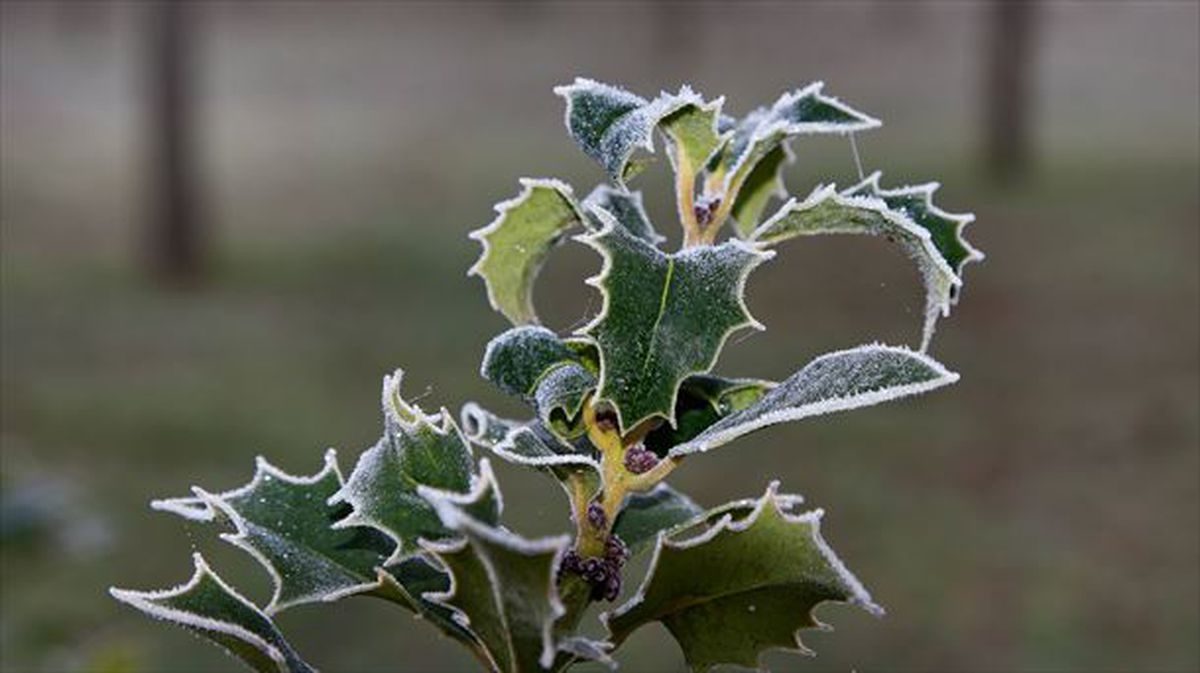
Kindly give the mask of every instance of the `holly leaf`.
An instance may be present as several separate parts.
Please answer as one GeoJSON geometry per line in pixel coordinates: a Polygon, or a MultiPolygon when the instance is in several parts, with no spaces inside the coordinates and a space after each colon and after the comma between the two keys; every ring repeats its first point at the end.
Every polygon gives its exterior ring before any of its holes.
{"type": "Polygon", "coordinates": [[[492,339],[488,344],[481,369],[482,375],[507,393],[515,395],[534,405],[541,420],[565,439],[579,437],[584,431],[579,413],[587,396],[596,387],[596,378],[577,351],[548,329],[534,326],[524,326],[511,329],[492,339]]]}
{"type": "MultiPolygon", "coordinates": [[[[474,474],[470,446],[447,409],[428,416],[417,406],[406,403],[399,393],[403,372],[398,369],[393,375],[385,377],[383,387],[384,435],[373,447],[363,452],[348,480],[330,499],[331,504],[345,503],[352,508],[351,513],[334,524],[335,529],[365,526],[379,530],[394,541],[396,547],[384,565],[392,565],[419,551],[417,539],[437,540],[452,536],[453,532],[445,527],[430,503],[417,493],[422,485],[452,492],[465,493],[495,478],[483,469],[478,476],[474,474]]],[[[473,514],[485,521],[496,522],[503,504],[497,499],[480,502],[473,514]]]]}
{"type": "MultiPolygon", "coordinates": [[[[605,184],[597,186],[589,196],[585,198],[583,203],[585,214],[592,208],[600,208],[611,214],[616,221],[634,235],[653,245],[657,245],[667,240],[656,231],[645,210],[643,203],[643,197],[641,191],[621,191],[605,184]]],[[[597,229],[602,225],[593,218],[593,224],[597,229]]]]}
{"type": "Polygon", "coordinates": [[[899,243],[917,264],[923,279],[926,291],[925,317],[922,330],[921,351],[926,350],[931,341],[938,317],[949,313],[954,290],[962,284],[960,278],[936,245],[929,230],[916,224],[905,212],[894,209],[880,198],[839,194],[832,185],[818,187],[803,201],[790,200],[775,214],[752,234],[751,239],[763,245],[774,245],[798,236],[826,234],[862,234],[881,235],[899,243]]]}
{"type": "Polygon", "coordinates": [[[958,381],[959,376],[924,354],[904,348],[872,344],[821,356],[765,394],[759,401],[716,422],[694,438],[671,449],[668,455],[679,456],[706,451],[761,428],[829,413],[874,405],[882,402],[930,391],[958,381]]]}
{"type": "Polygon", "coordinates": [[[632,555],[636,555],[650,546],[655,540],[660,531],[667,530],[689,521],[702,514],[704,510],[688,497],[665,483],[659,483],[650,492],[633,494],[629,497],[614,524],[614,531],[627,546],[632,555]]]}
{"type": "MultiPolygon", "coordinates": [[[[982,260],[984,255],[963,238],[963,229],[975,219],[972,213],[951,214],[933,204],[934,194],[941,186],[936,182],[884,190],[878,183],[882,173],[877,171],[861,182],[843,192],[844,196],[866,196],[881,199],[894,211],[900,212],[918,226],[930,232],[930,240],[957,278],[961,279],[963,267],[969,262],[982,260]]],[[[961,288],[961,284],[951,287],[951,300],[956,302],[961,288]]]]}
{"type": "Polygon", "coordinates": [[[610,177],[621,189],[625,189],[625,183],[638,168],[630,160],[638,147],[654,154],[653,131],[665,117],[689,105],[704,105],[703,100],[686,86],[677,94],[663,93],[652,101],[647,100],[618,87],[583,78],[576,78],[573,84],[555,87],[554,93],[564,98],[566,102],[564,121],[571,136],[586,153],[602,165],[610,177]]]}
{"type": "Polygon", "coordinates": [[[730,379],[707,375],[690,376],[682,382],[676,402],[676,427],[664,424],[650,432],[644,440],[644,446],[661,456],[666,454],[669,449],[692,439],[722,418],[746,408],[760,400],[776,384],[756,379],[730,379]]]}
{"type": "Polygon", "coordinates": [[[481,242],[483,249],[481,256],[468,272],[484,279],[490,304],[515,324],[537,323],[533,302],[533,286],[549,252],[575,225],[583,223],[583,217],[570,187],[559,180],[525,178],[520,181],[523,190],[514,198],[495,205],[496,217],[490,224],[471,233],[470,237],[481,242]]]}
{"type": "Polygon", "coordinates": [[[563,488],[573,504],[586,503],[601,489],[601,467],[595,456],[595,451],[585,436],[574,444],[561,441],[537,422],[526,423],[501,418],[474,403],[467,403],[461,413],[463,426],[469,439],[507,462],[533,468],[553,476],[563,488]]]}
{"type": "Polygon", "coordinates": [[[326,501],[344,486],[334,451],[330,449],[325,455],[323,469],[311,476],[293,476],[274,466],[262,457],[258,457],[254,478],[242,487],[216,495],[195,486],[195,497],[157,500],[150,503],[153,509],[175,513],[195,521],[227,523],[235,532],[221,534],[221,538],[246,551],[262,565],[272,579],[273,595],[264,611],[269,615],[299,604],[331,601],[353,594],[376,591],[380,588],[377,570],[394,545],[377,530],[362,527],[332,528],[331,524],[346,514],[346,507],[330,505],[326,501]]]}
{"type": "Polygon", "coordinates": [[[460,622],[478,637],[494,670],[509,673],[549,668],[553,663],[557,652],[553,634],[554,622],[565,612],[556,587],[557,566],[570,541],[567,536],[531,540],[478,520],[469,513],[471,506],[476,507],[488,497],[485,491],[477,491],[466,497],[422,486],[420,492],[435,508],[444,525],[462,537],[448,542],[422,542],[423,546],[451,575],[451,586],[446,592],[426,595],[429,600],[455,610],[460,616],[460,622]]]}
{"type": "Polygon", "coordinates": [[[756,266],[772,256],[771,252],[758,250],[739,241],[729,241],[717,246],[696,246],[668,255],[629,234],[602,211],[593,211],[606,222],[602,230],[577,238],[597,250],[605,260],[600,274],[586,281],[600,290],[603,296],[603,310],[579,332],[595,340],[602,361],[598,397],[615,405],[622,429],[628,430],[650,417],[660,416],[675,424],[675,400],[680,382],[688,376],[710,371],[729,335],[743,327],[763,328],[750,315],[743,298],[745,279],[756,266]]]}
{"type": "MultiPolygon", "coordinates": [[[[823,82],[816,82],[804,88],[783,95],[769,108],[759,108],[735,124],[730,139],[717,159],[710,163],[711,170],[705,181],[707,192],[736,203],[744,186],[758,164],[768,157],[787,140],[799,135],[836,133],[843,134],[880,127],[881,122],[849,106],[835,98],[823,95],[823,82]]],[[[738,228],[744,232],[751,230],[752,224],[738,228]]],[[[782,161],[781,157],[774,155],[776,161],[782,161]]]]}
{"type": "Polygon", "coordinates": [[[748,517],[735,519],[732,514],[725,514],[716,523],[697,535],[659,536],[649,574],[634,597],[612,612],[601,616],[617,645],[638,628],[654,621],[662,622],[681,646],[686,662],[693,671],[706,671],[719,663],[758,668],[763,653],[778,648],[808,653],[798,636],[800,630],[824,626],[813,616],[813,608],[826,601],[851,602],[878,616],[883,613],[858,581],[839,560],[820,535],[821,509],[795,516],[776,496],[777,483],[772,484],[748,517]]]}
{"type": "Polygon", "coordinates": [[[212,571],[199,553],[194,553],[193,558],[195,568],[193,576],[186,583],[171,589],[147,592],[113,588],[108,591],[114,598],[154,618],[170,622],[194,632],[218,645],[252,669],[261,673],[315,673],[315,669],[301,659],[269,617],[231,587],[212,571]]]}

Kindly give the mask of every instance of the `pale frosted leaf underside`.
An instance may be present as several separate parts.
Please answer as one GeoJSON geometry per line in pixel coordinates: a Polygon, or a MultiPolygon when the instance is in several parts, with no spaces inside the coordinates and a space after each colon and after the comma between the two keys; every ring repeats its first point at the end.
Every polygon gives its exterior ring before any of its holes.
{"type": "Polygon", "coordinates": [[[570,187],[557,179],[521,179],[522,191],[514,198],[495,205],[496,217],[490,224],[471,233],[470,237],[482,243],[483,253],[468,273],[480,276],[485,283],[490,304],[515,324],[537,323],[537,318],[533,303],[533,289],[536,278],[552,248],[575,226],[583,222],[583,217],[570,187]]]}
{"type": "Polygon", "coordinates": [[[614,611],[601,617],[618,645],[634,631],[649,622],[661,621],[680,645],[688,665],[695,671],[705,671],[721,663],[757,668],[762,655],[773,648],[807,652],[797,635],[801,630],[821,626],[811,611],[824,601],[852,602],[875,614],[882,614],[858,580],[848,571],[820,535],[820,509],[798,515],[790,514],[791,501],[777,497],[773,483],[749,515],[736,518],[732,512],[721,515],[712,526],[692,535],[660,535],[649,573],[635,596],[614,611]]]}
{"type": "Polygon", "coordinates": [[[834,234],[864,234],[884,236],[899,243],[918,266],[926,289],[926,301],[920,349],[925,350],[931,341],[938,317],[949,313],[954,289],[961,285],[961,280],[936,246],[929,231],[915,223],[905,212],[893,209],[881,199],[871,196],[853,196],[837,192],[832,185],[817,187],[804,201],[790,200],[754,232],[750,239],[762,245],[774,245],[799,236],[834,234]]]}
{"type": "Polygon", "coordinates": [[[957,381],[959,377],[928,356],[905,348],[874,344],[820,356],[765,394],[759,401],[713,424],[691,440],[671,449],[670,455],[679,456],[710,450],[756,430],[779,423],[868,406],[933,390],[957,381]]]}
{"type": "Polygon", "coordinates": [[[173,623],[197,633],[221,647],[259,673],[316,673],[314,669],[300,658],[267,615],[235,591],[212,571],[200,554],[193,555],[195,572],[188,582],[171,589],[147,592],[113,588],[109,591],[114,598],[133,607],[151,617],[173,623]]]}
{"type": "Polygon", "coordinates": [[[596,342],[602,363],[598,397],[615,405],[622,429],[627,430],[656,415],[674,423],[675,399],[680,383],[688,376],[709,371],[730,334],[743,327],[762,328],[750,315],[743,298],[746,278],[753,269],[774,254],[733,240],[717,246],[692,247],[669,255],[628,234],[600,210],[595,212],[607,221],[603,229],[579,238],[600,253],[604,261],[600,274],[587,281],[603,294],[603,309],[595,319],[579,331],[596,342]]]}

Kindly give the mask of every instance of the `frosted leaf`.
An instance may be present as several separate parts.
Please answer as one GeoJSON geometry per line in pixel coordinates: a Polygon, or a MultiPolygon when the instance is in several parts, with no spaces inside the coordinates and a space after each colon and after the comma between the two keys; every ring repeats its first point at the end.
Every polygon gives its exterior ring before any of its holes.
{"type": "Polygon", "coordinates": [[[627,431],[648,418],[659,416],[674,424],[675,400],[680,383],[690,375],[707,372],[715,363],[721,349],[730,334],[743,327],[762,328],[749,314],[743,298],[745,279],[754,268],[774,255],[733,240],[720,245],[692,247],[669,255],[630,235],[602,211],[593,211],[606,223],[601,231],[578,238],[598,251],[604,259],[600,273],[587,281],[601,291],[604,301],[601,313],[578,332],[596,342],[602,363],[598,397],[615,405],[622,430],[627,431]]]}
{"type": "Polygon", "coordinates": [[[651,431],[644,440],[644,446],[659,455],[665,455],[670,448],[690,440],[721,419],[753,404],[774,387],[774,383],[756,379],[731,379],[707,375],[699,375],[686,378],[681,385],[675,407],[676,423],[674,427],[664,424],[651,431]]]}
{"type": "MultiPolygon", "coordinates": [[[[837,99],[823,94],[823,83],[816,82],[804,88],[785,94],[770,108],[758,108],[737,123],[732,130],[732,135],[720,155],[710,162],[708,174],[705,179],[706,192],[737,203],[742,198],[741,192],[758,165],[769,157],[773,163],[782,164],[786,158],[776,152],[787,140],[799,135],[836,133],[843,134],[879,127],[882,122],[849,106],[837,99]]],[[[758,203],[778,191],[772,170],[756,178],[754,193],[743,202],[743,218],[747,223],[737,227],[741,234],[747,233],[753,228],[747,209],[762,208],[758,203]]]]}
{"type": "Polygon", "coordinates": [[[782,649],[809,653],[797,637],[800,630],[823,627],[811,611],[823,601],[851,602],[878,616],[883,612],[820,535],[820,509],[798,515],[789,513],[793,500],[776,494],[778,483],[773,483],[747,516],[724,513],[698,533],[659,534],[652,564],[642,585],[629,601],[601,617],[617,646],[641,626],[654,621],[662,622],[679,644],[690,669],[702,672],[723,663],[759,669],[761,656],[769,650],[782,649]]]}
{"type": "Polygon", "coordinates": [[[669,455],[680,456],[712,449],[758,429],[779,423],[868,406],[933,390],[957,381],[959,377],[926,355],[903,348],[874,344],[820,356],[766,394],[756,403],[713,424],[693,439],[672,449],[669,455]]]}
{"type": "Polygon", "coordinates": [[[584,78],[577,78],[573,84],[556,87],[553,92],[566,100],[566,108],[564,118],[568,131],[584,151],[603,166],[611,179],[624,190],[626,181],[631,175],[631,158],[636,149],[641,148],[650,153],[654,153],[653,132],[663,118],[687,105],[703,104],[702,99],[685,87],[677,94],[662,94],[651,102],[623,89],[584,78]]]}
{"type": "MultiPolygon", "coordinates": [[[[876,171],[858,184],[844,191],[842,195],[875,197],[885,202],[892,210],[903,214],[918,226],[928,231],[933,245],[957,277],[961,280],[964,266],[969,262],[983,260],[984,254],[972,246],[963,236],[964,228],[976,219],[972,213],[953,214],[942,210],[933,203],[933,196],[941,185],[935,182],[884,190],[879,184],[881,172],[876,171]]],[[[957,302],[962,284],[951,287],[951,302],[957,302]]]]}
{"type": "Polygon", "coordinates": [[[577,487],[584,490],[585,502],[600,489],[601,468],[595,457],[595,451],[585,437],[572,444],[560,440],[536,421],[526,423],[501,418],[474,403],[470,403],[462,409],[462,422],[471,441],[483,447],[507,462],[537,469],[554,477],[566,492],[569,498],[575,498],[577,487]]]}
{"type": "MultiPolygon", "coordinates": [[[[621,191],[605,184],[597,186],[583,201],[585,213],[592,208],[599,208],[608,212],[620,225],[625,227],[629,232],[653,245],[657,245],[667,240],[656,231],[645,210],[643,203],[643,197],[640,191],[621,191]]],[[[594,227],[598,229],[603,225],[594,218],[591,218],[594,227]]]]}
{"type": "Polygon", "coordinates": [[[448,542],[422,542],[424,547],[451,575],[451,585],[446,592],[427,594],[425,598],[454,610],[477,637],[495,670],[508,673],[549,668],[555,659],[557,649],[553,632],[554,623],[565,611],[558,594],[555,577],[559,560],[571,542],[566,536],[531,540],[478,520],[470,514],[471,506],[477,507],[488,498],[482,491],[465,497],[422,486],[420,492],[435,508],[444,526],[458,533],[461,538],[448,542]]]}
{"type": "Polygon", "coordinates": [[[665,483],[659,483],[650,492],[631,494],[614,523],[614,532],[627,546],[631,554],[635,555],[643,551],[654,543],[659,531],[668,530],[684,522],[691,521],[702,513],[703,509],[688,497],[665,483]]]}
{"type": "Polygon", "coordinates": [[[961,280],[935,244],[929,230],[916,224],[904,211],[896,210],[879,198],[870,196],[839,194],[831,184],[816,188],[804,201],[791,200],[752,234],[751,240],[764,245],[773,245],[798,236],[829,234],[867,234],[884,236],[901,244],[906,252],[916,263],[921,273],[926,291],[926,302],[921,344],[921,351],[928,349],[938,317],[949,313],[954,289],[961,285],[961,280]]]}
{"type": "Polygon", "coordinates": [[[585,363],[577,348],[573,347],[549,330],[533,326],[524,326],[510,329],[494,338],[488,344],[481,369],[482,375],[507,393],[515,395],[534,405],[542,422],[565,439],[581,436],[583,430],[580,414],[584,401],[596,384],[596,377],[585,363]]]}
{"type": "Polygon", "coordinates": [[[570,186],[558,180],[525,178],[520,181],[523,190],[516,197],[495,205],[497,215],[490,224],[471,233],[470,237],[480,242],[483,248],[481,256],[467,273],[480,276],[484,280],[491,306],[517,324],[537,323],[537,318],[532,301],[534,284],[549,252],[575,226],[584,222],[570,186]]]}
{"type": "Polygon", "coordinates": [[[248,600],[239,594],[212,571],[199,553],[194,553],[193,558],[195,568],[193,576],[185,583],[174,588],[160,591],[140,591],[112,588],[108,591],[116,599],[154,618],[187,628],[218,645],[259,673],[315,673],[315,669],[302,660],[282,635],[271,619],[248,600]]]}
{"type": "MultiPolygon", "coordinates": [[[[489,474],[474,475],[470,447],[450,413],[444,409],[434,415],[427,415],[419,407],[406,403],[399,393],[403,371],[398,370],[391,376],[385,377],[383,386],[384,436],[371,448],[364,452],[344,486],[329,499],[332,504],[345,503],[352,507],[350,514],[336,523],[335,528],[369,526],[384,533],[395,542],[395,548],[386,563],[393,564],[418,551],[417,539],[441,539],[451,535],[429,503],[418,494],[418,486],[425,486],[462,493],[491,478],[489,474]]],[[[481,504],[476,516],[492,522],[498,519],[502,503],[495,500],[481,504]]]]}
{"type": "Polygon", "coordinates": [[[393,545],[376,530],[359,527],[334,529],[329,526],[345,509],[325,502],[343,486],[334,451],[328,450],[323,468],[313,476],[292,476],[259,457],[253,481],[242,487],[216,495],[193,487],[196,497],[154,501],[151,508],[177,513],[197,520],[222,521],[233,527],[234,532],[221,534],[221,538],[243,549],[258,561],[272,578],[273,595],[265,610],[269,615],[298,604],[334,600],[344,596],[376,590],[379,586],[376,569],[387,556],[393,545]]]}

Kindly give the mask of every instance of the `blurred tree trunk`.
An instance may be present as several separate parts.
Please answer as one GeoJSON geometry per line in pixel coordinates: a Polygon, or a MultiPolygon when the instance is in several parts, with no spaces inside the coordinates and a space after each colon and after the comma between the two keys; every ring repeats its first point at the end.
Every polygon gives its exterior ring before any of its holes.
{"type": "Polygon", "coordinates": [[[198,190],[193,117],[195,108],[193,60],[194,4],[180,0],[151,0],[147,5],[148,104],[150,215],[147,243],[147,259],[152,273],[162,279],[175,283],[196,281],[204,272],[205,242],[198,190]]]}
{"type": "Polygon", "coordinates": [[[1027,172],[1032,157],[1031,114],[1033,93],[1032,54],[1037,7],[1033,0],[992,0],[987,10],[987,26],[983,100],[984,104],[984,159],[987,170],[996,179],[1007,182],[1017,179],[1027,172]]]}

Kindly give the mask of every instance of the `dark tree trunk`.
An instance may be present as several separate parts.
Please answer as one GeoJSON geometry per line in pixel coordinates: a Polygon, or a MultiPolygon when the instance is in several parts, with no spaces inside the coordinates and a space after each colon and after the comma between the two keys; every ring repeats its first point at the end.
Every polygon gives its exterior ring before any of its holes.
{"type": "Polygon", "coordinates": [[[1033,91],[1032,54],[1037,6],[1032,0],[992,0],[987,10],[987,26],[983,101],[984,105],[984,158],[987,170],[996,179],[1010,183],[1027,172],[1032,156],[1031,120],[1033,91]]]}
{"type": "Polygon", "coordinates": [[[196,281],[204,270],[205,244],[197,181],[194,128],[193,15],[196,8],[192,3],[179,0],[153,0],[147,4],[148,105],[150,212],[147,255],[151,270],[157,277],[175,283],[196,281]]]}

